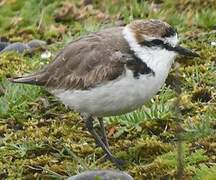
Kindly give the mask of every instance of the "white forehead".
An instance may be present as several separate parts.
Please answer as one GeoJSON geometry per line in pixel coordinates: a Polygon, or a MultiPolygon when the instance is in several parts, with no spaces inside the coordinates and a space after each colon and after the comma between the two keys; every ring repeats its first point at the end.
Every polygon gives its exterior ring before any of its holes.
{"type": "Polygon", "coordinates": [[[179,38],[178,40],[178,36],[176,33],[174,36],[168,37],[164,39],[164,42],[166,42],[173,46],[174,47],[178,44],[179,38]]]}

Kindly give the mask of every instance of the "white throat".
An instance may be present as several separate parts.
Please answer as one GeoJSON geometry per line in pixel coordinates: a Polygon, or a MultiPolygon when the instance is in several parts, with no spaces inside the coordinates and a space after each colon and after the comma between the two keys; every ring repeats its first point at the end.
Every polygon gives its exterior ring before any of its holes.
{"type": "MultiPolygon", "coordinates": [[[[137,40],[135,38],[134,34],[128,26],[126,26],[123,31],[123,35],[130,47],[134,52],[136,56],[140,58],[142,61],[146,63],[148,67],[149,67],[154,71],[156,76],[159,75],[163,75],[167,76],[173,62],[176,55],[176,53],[172,51],[168,51],[168,50],[155,47],[142,47],[142,46],[138,44],[137,40]]],[[[174,46],[176,45],[178,41],[177,36],[172,37],[168,38],[167,37],[167,42],[169,42],[174,46]]]]}

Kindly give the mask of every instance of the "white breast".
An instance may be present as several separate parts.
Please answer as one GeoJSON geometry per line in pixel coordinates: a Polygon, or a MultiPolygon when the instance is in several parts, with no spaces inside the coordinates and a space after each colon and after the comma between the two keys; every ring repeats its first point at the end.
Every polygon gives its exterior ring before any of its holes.
{"type": "Polygon", "coordinates": [[[53,91],[53,94],[59,98],[64,104],[75,110],[79,112],[83,112],[88,113],[95,116],[108,116],[117,115],[131,111],[143,105],[145,101],[151,98],[159,89],[162,85],[165,79],[165,77],[160,76],[160,78],[157,78],[151,75],[142,75],[139,79],[135,79],[131,71],[127,69],[126,75],[113,82],[110,82],[102,86],[96,87],[92,89],[88,90],[66,90],[68,91],[61,90],[53,91]]]}

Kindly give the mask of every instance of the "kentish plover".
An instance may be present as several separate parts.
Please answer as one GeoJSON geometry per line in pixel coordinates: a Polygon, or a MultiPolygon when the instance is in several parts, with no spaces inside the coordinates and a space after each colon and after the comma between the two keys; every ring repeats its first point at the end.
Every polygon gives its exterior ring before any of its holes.
{"type": "Polygon", "coordinates": [[[159,20],[136,20],[123,27],[118,27],[110,28],[93,33],[72,42],[60,51],[53,61],[41,70],[31,75],[11,79],[12,82],[30,84],[44,86],[50,92],[59,99],[62,103],[81,114],[89,131],[93,136],[98,144],[103,148],[109,159],[117,165],[121,162],[112,155],[109,149],[102,117],[118,115],[132,111],[142,106],[144,103],[155,95],[164,83],[170,70],[172,64],[177,54],[194,57],[199,56],[190,50],[182,47],[178,44],[178,38],[176,30],[166,23],[159,20]],[[98,119],[101,127],[102,139],[98,134],[93,127],[93,121],[96,116],[98,119]]]}

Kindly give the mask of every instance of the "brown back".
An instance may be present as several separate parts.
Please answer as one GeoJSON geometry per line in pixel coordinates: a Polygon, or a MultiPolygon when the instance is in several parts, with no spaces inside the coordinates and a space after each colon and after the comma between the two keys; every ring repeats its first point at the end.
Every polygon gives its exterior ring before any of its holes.
{"type": "Polygon", "coordinates": [[[49,88],[70,89],[87,89],[95,86],[115,79],[122,75],[125,70],[123,57],[118,53],[127,53],[130,51],[127,43],[124,39],[122,33],[122,27],[118,27],[114,28],[111,28],[97,33],[93,33],[85,37],[72,42],[63,49],[56,57],[53,62],[49,64],[41,71],[31,77],[36,77],[34,81],[30,84],[35,84],[45,86],[49,88]]]}

